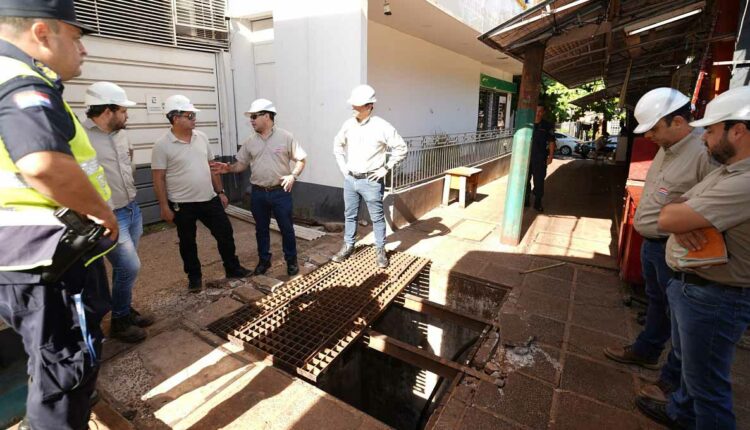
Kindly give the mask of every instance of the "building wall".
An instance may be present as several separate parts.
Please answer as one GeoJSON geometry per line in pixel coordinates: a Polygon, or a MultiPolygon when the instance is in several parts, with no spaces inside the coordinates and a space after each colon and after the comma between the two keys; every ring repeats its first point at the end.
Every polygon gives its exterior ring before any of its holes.
{"type": "Polygon", "coordinates": [[[376,90],[377,96],[376,113],[392,123],[403,136],[425,135],[474,131],[476,127],[481,63],[453,52],[375,22],[368,21],[368,81],[376,90]]]}

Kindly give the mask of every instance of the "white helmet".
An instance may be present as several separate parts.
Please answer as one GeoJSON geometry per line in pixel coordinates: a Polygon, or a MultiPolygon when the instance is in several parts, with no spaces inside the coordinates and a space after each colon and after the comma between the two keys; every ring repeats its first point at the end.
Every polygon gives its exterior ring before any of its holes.
{"type": "Polygon", "coordinates": [[[750,86],[742,86],[734,88],[728,90],[716,97],[707,104],[705,114],[703,119],[691,122],[690,125],[694,127],[702,127],[729,120],[735,120],[746,121],[750,120],[750,86]]]}
{"type": "Polygon", "coordinates": [[[634,111],[634,115],[639,124],[635,129],[633,133],[640,134],[645,133],[651,129],[661,118],[677,110],[690,102],[689,98],[680,92],[672,88],[663,87],[654,89],[646,93],[639,100],[634,111]]]}
{"type": "Polygon", "coordinates": [[[165,113],[169,113],[173,111],[199,112],[190,101],[186,96],[180,95],[175,95],[168,97],[165,101],[164,107],[165,113]]]}
{"type": "Polygon", "coordinates": [[[108,105],[115,105],[123,107],[131,107],[136,105],[136,102],[128,100],[126,93],[120,86],[110,82],[103,81],[94,83],[87,88],[85,94],[85,103],[87,106],[108,105]]]}
{"type": "Polygon", "coordinates": [[[274,105],[270,100],[261,98],[253,101],[248,109],[245,113],[246,116],[249,116],[251,114],[263,111],[271,112],[276,113],[276,109],[274,105]]]}
{"type": "Polygon", "coordinates": [[[358,86],[353,89],[347,103],[354,106],[363,106],[370,103],[374,103],[377,101],[375,97],[375,90],[369,85],[364,84],[358,86]]]}

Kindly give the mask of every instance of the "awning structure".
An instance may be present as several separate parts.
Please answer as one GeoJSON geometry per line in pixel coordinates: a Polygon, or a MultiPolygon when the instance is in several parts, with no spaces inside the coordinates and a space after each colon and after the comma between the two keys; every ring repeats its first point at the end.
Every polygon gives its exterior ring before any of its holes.
{"type": "Polygon", "coordinates": [[[543,72],[570,88],[601,79],[605,82],[605,90],[586,96],[592,100],[625,95],[626,103],[632,105],[645,91],[660,86],[672,86],[690,94],[702,60],[710,42],[722,40],[733,40],[735,34],[719,34],[714,31],[717,11],[714,0],[677,0],[673,1],[653,0],[547,0],[480,36],[480,40],[506,54],[522,60],[526,48],[536,43],[546,44],[543,72]]]}

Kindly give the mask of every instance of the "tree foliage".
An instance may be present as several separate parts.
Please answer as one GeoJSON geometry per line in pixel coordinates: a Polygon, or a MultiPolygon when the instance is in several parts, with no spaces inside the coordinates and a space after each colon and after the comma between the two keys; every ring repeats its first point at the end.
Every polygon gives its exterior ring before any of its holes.
{"type": "Polygon", "coordinates": [[[558,123],[568,121],[574,121],[582,117],[588,112],[593,112],[604,115],[604,118],[608,121],[621,116],[617,97],[593,102],[581,107],[570,103],[574,100],[600,90],[604,88],[604,83],[600,80],[591,83],[585,84],[573,89],[569,89],[560,83],[546,76],[542,76],[542,88],[541,101],[550,119],[558,123]]]}

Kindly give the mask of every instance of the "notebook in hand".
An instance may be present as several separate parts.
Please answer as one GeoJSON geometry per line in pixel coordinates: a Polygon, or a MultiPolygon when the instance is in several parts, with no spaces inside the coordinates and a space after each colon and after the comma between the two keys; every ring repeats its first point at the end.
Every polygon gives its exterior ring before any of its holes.
{"type": "Polygon", "coordinates": [[[700,250],[694,251],[690,251],[675,242],[672,252],[677,261],[678,266],[682,268],[698,267],[702,267],[725,264],[728,262],[727,252],[723,234],[713,227],[706,227],[701,230],[708,241],[700,250]]]}

